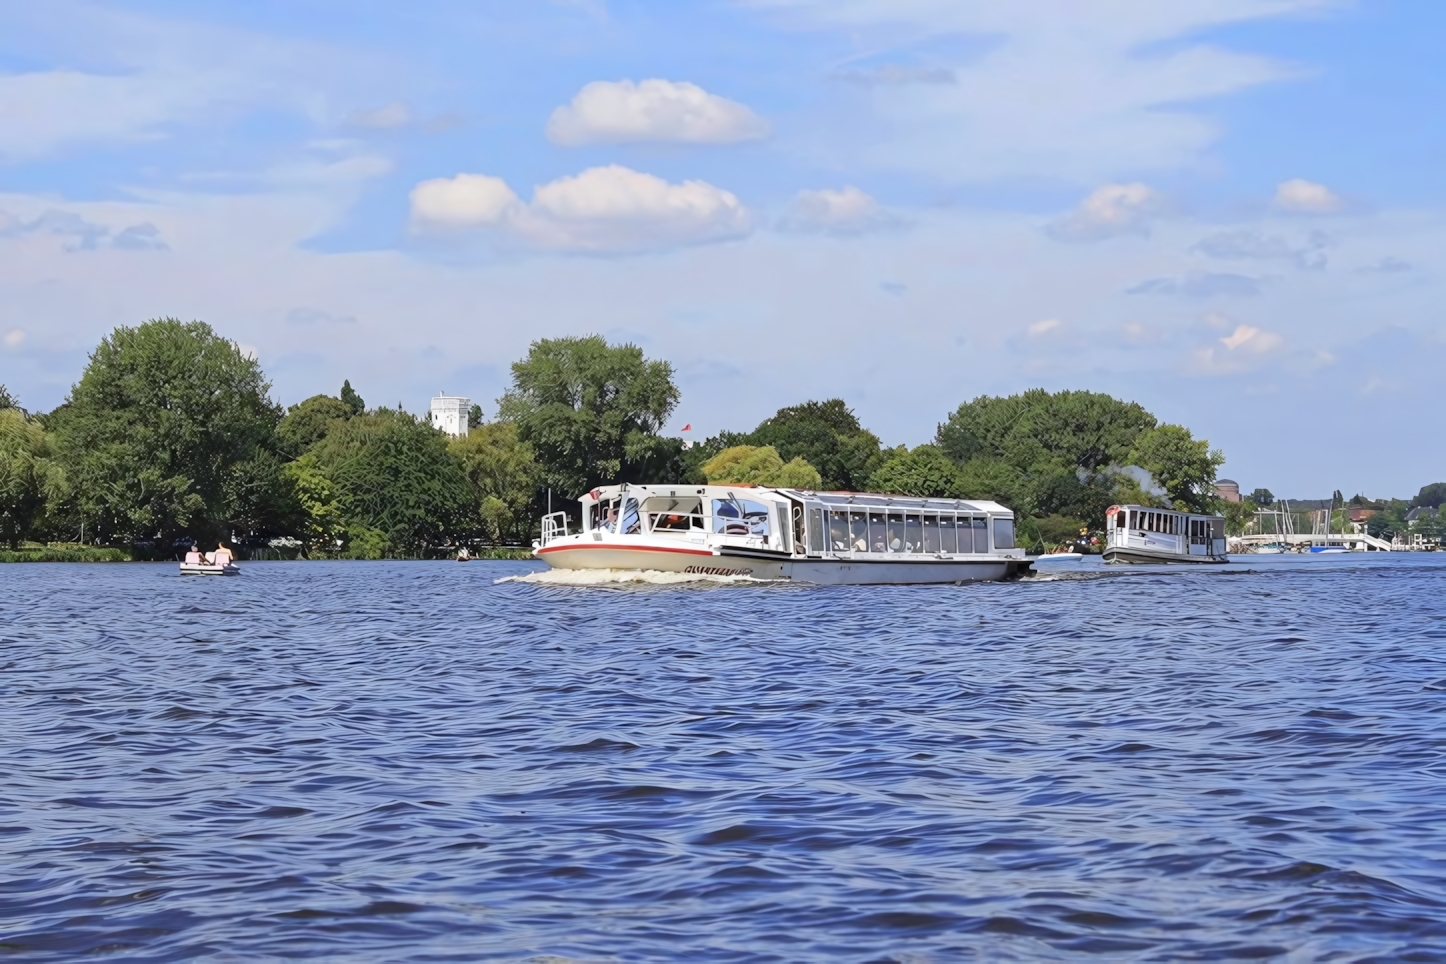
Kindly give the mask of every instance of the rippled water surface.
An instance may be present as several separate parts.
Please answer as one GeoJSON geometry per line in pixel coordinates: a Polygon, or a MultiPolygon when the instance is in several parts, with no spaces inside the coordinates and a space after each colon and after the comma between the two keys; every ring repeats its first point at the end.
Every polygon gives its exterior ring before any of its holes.
{"type": "Polygon", "coordinates": [[[576,586],[500,579],[537,570],[529,563],[249,563],[239,579],[188,579],[161,565],[9,565],[0,574],[0,956],[28,960],[165,959],[858,961],[1063,960],[1443,960],[1446,925],[1446,554],[1242,559],[1226,567],[1103,570],[1088,563],[1057,576],[996,585],[890,588],[717,584],[576,586]]]}

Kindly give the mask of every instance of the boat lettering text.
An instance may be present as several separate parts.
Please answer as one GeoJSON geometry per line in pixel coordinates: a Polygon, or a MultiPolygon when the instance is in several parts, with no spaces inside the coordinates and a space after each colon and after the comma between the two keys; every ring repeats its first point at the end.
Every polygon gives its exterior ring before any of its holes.
{"type": "Polygon", "coordinates": [[[742,576],[751,575],[753,571],[751,568],[732,568],[689,565],[683,569],[684,573],[723,576],[732,576],[737,575],[742,576]]]}

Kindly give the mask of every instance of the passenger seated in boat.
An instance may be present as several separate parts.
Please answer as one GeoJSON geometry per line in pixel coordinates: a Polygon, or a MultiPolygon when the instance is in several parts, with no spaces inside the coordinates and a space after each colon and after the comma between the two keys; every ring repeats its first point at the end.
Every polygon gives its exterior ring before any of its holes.
{"type": "Polygon", "coordinates": [[[231,564],[233,558],[229,549],[222,543],[218,543],[218,549],[213,553],[209,553],[208,556],[214,565],[225,566],[231,564]]]}
{"type": "Polygon", "coordinates": [[[196,565],[201,564],[202,560],[202,556],[197,545],[193,545],[187,553],[184,560],[185,564],[196,565]]]}

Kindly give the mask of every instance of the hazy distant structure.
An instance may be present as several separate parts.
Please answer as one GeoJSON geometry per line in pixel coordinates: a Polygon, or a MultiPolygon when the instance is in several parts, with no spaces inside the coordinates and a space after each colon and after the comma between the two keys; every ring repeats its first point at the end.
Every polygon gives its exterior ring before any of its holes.
{"type": "Polygon", "coordinates": [[[1230,503],[1240,503],[1242,499],[1238,483],[1232,480],[1226,479],[1219,479],[1216,484],[1216,496],[1230,503]]]}
{"type": "Polygon", "coordinates": [[[464,437],[469,433],[468,415],[471,404],[470,398],[447,395],[443,392],[431,399],[430,413],[432,426],[454,437],[464,437]]]}

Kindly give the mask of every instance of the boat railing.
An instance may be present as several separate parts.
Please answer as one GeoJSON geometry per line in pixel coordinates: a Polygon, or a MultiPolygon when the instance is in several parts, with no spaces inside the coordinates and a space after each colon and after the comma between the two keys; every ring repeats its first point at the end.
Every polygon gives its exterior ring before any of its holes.
{"type": "Polygon", "coordinates": [[[543,516],[541,523],[541,545],[545,546],[556,539],[568,536],[568,518],[566,512],[561,511],[543,516]]]}

